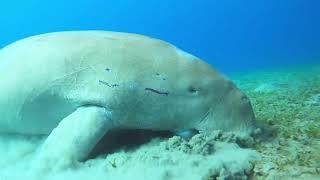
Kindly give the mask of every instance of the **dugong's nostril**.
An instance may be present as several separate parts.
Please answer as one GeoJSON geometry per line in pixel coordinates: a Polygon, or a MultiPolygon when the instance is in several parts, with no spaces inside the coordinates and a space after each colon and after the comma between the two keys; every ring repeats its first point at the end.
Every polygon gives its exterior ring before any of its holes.
{"type": "Polygon", "coordinates": [[[228,91],[230,91],[235,88],[234,84],[230,81],[228,80],[226,83],[227,92],[228,91]]]}
{"type": "Polygon", "coordinates": [[[243,94],[241,97],[241,101],[244,103],[249,103],[249,98],[245,95],[243,94]]]}

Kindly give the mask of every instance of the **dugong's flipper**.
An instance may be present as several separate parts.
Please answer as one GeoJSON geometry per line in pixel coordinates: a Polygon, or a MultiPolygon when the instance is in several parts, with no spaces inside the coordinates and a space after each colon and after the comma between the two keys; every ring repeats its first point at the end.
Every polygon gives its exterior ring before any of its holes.
{"type": "Polygon", "coordinates": [[[93,106],[84,106],[79,108],[71,114],[62,120],[57,127],[53,130],[49,136],[45,141],[41,148],[38,156],[35,161],[37,165],[42,166],[40,169],[46,168],[44,166],[50,168],[63,166],[71,163],[75,161],[83,160],[94,147],[107,131],[113,128],[113,124],[111,120],[111,113],[103,107],[93,106]]]}

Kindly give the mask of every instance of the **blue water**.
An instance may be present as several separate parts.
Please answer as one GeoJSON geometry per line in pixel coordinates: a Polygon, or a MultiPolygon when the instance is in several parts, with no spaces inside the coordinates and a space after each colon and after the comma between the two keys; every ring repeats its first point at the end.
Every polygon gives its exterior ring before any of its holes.
{"type": "Polygon", "coordinates": [[[320,62],[320,1],[314,0],[223,0],[114,0],[79,0],[75,1],[57,0],[53,1],[45,0],[12,0],[0,3],[0,47],[18,39],[28,36],[47,32],[69,30],[97,29],[140,33],[156,37],[171,42],[179,47],[200,57],[223,71],[235,71],[301,63],[309,63],[320,62]]]}

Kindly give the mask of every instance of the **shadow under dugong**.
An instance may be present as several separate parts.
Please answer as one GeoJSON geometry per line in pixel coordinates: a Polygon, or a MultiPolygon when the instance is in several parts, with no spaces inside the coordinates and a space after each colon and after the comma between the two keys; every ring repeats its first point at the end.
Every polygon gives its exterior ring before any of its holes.
{"type": "Polygon", "coordinates": [[[249,99],[229,80],[215,70],[208,64],[194,56],[187,53],[166,42],[141,35],[115,32],[99,31],[70,31],[44,34],[27,38],[16,42],[0,50],[1,73],[0,84],[0,113],[2,117],[0,121],[0,132],[7,133],[34,134],[49,134],[39,151],[39,160],[51,165],[85,159],[92,149],[107,131],[119,129],[139,129],[176,131],[184,135],[186,130],[197,130],[204,133],[209,133],[214,130],[234,131],[249,135],[255,127],[255,119],[249,99]]]}

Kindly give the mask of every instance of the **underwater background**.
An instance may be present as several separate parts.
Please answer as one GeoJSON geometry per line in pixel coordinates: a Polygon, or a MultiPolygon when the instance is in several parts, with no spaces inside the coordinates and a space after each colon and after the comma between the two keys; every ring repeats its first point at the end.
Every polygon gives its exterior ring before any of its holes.
{"type": "Polygon", "coordinates": [[[1,2],[0,11],[1,32],[0,47],[19,39],[32,35],[48,32],[70,30],[90,30],[94,29],[130,32],[148,35],[165,40],[203,59],[223,71],[235,71],[295,64],[319,62],[320,52],[320,14],[319,10],[320,2],[316,0],[284,0],[280,1],[272,0],[263,0],[259,1],[251,0],[246,1],[238,0],[227,0],[223,1],[211,0],[143,0],[136,1],[132,0],[83,0],[71,1],[57,0],[53,1],[43,0],[28,0],[24,1],[13,0],[1,2]]]}
{"type": "Polygon", "coordinates": [[[50,32],[72,30],[101,30],[127,32],[147,35],[167,41],[192,54],[196,55],[227,75],[250,99],[259,127],[266,132],[257,139],[238,137],[235,133],[216,131],[209,135],[198,134],[189,139],[158,132],[125,132],[113,135],[98,144],[88,160],[60,170],[55,170],[42,176],[34,177],[29,176],[33,169],[30,165],[46,137],[0,134],[0,180],[58,180],[63,179],[76,180],[99,179],[152,179],[161,180],[174,179],[195,180],[250,179],[265,180],[291,179],[316,180],[320,179],[320,23],[320,1],[314,0],[166,0],[79,0],[75,1],[57,0],[10,0],[0,2],[0,49],[12,42],[30,36],[50,32]]]}

